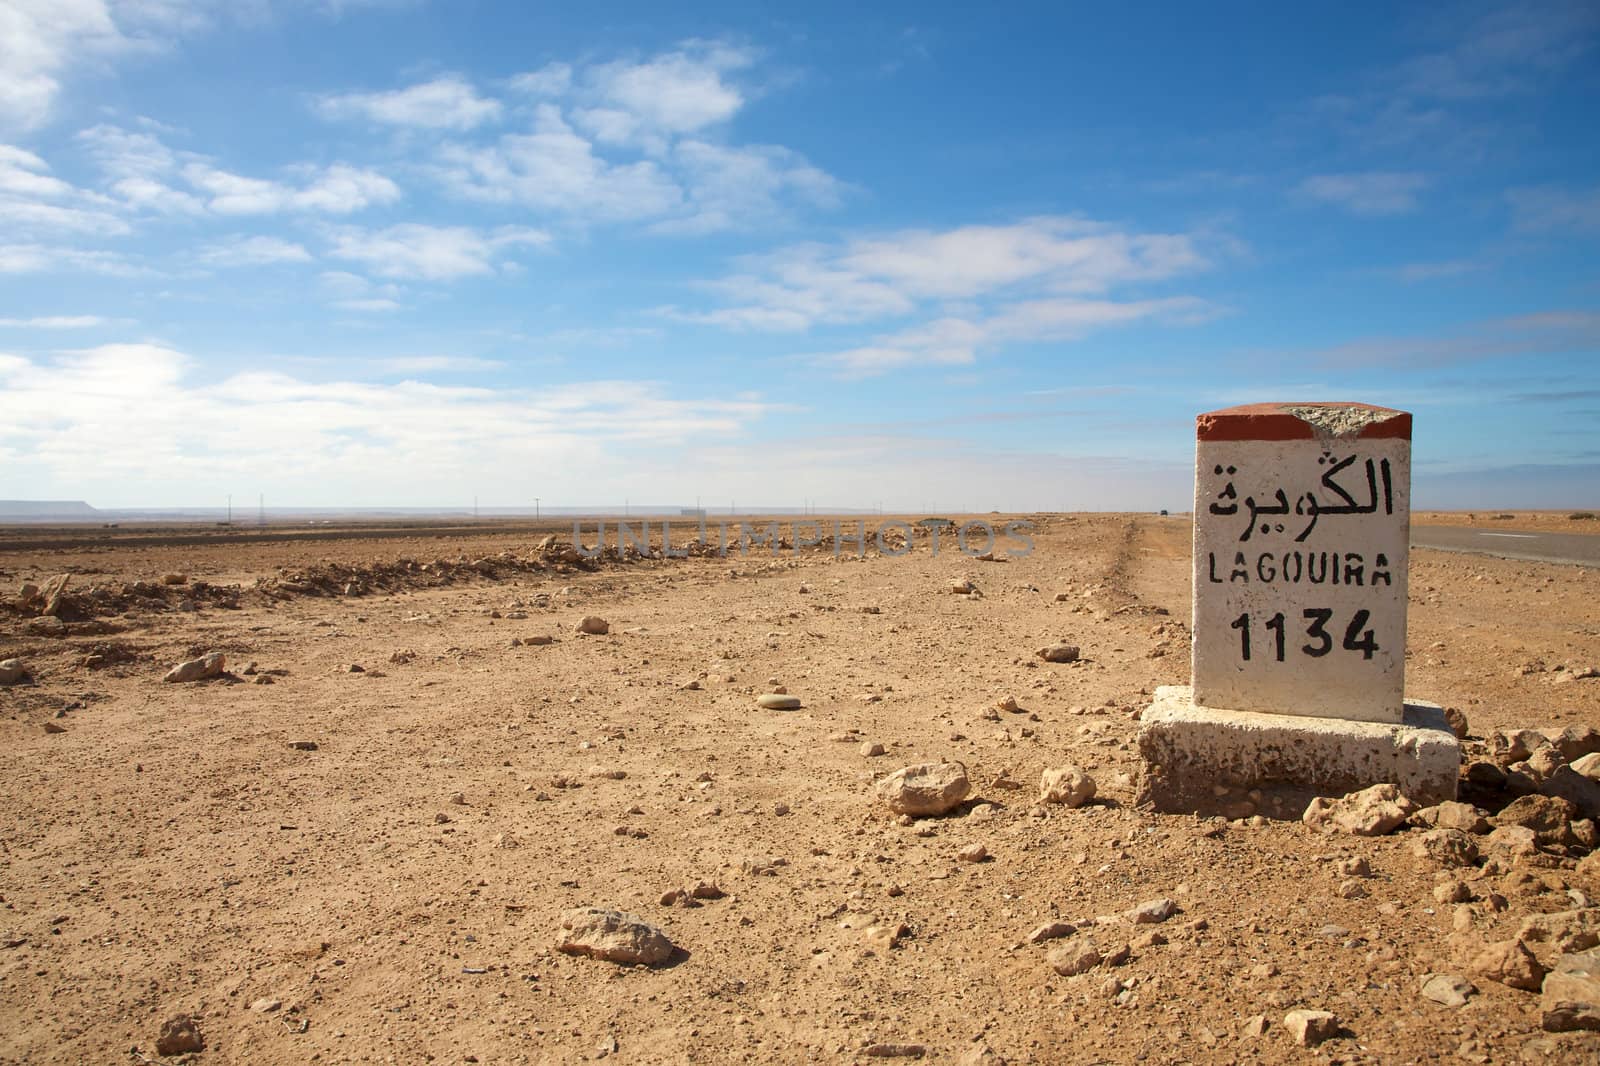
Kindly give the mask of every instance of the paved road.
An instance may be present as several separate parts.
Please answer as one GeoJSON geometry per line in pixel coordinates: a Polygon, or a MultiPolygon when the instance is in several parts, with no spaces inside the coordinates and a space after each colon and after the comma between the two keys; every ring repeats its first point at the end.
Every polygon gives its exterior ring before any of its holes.
{"type": "Polygon", "coordinates": [[[1600,566],[1600,535],[1526,532],[1522,531],[1491,531],[1467,527],[1445,526],[1413,526],[1411,532],[1412,547],[1493,555],[1511,559],[1593,566],[1600,566]]]}

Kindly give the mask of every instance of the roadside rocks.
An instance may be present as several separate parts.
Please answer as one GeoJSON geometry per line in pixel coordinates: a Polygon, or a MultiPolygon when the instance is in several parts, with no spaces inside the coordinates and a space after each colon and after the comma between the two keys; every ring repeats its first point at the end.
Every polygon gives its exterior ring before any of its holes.
{"type": "Polygon", "coordinates": [[[1051,663],[1070,663],[1080,660],[1080,650],[1078,646],[1061,643],[1057,643],[1040,648],[1036,653],[1039,658],[1051,663]]]}
{"type": "Polygon", "coordinates": [[[1075,976],[1085,973],[1104,962],[1104,957],[1090,938],[1083,936],[1053,949],[1046,956],[1047,963],[1054,972],[1062,976],[1075,976]]]}
{"type": "Polygon", "coordinates": [[[220,676],[224,673],[226,662],[224,652],[212,652],[200,658],[183,662],[174,667],[164,676],[163,681],[170,683],[185,683],[208,679],[220,676]]]}
{"type": "Polygon", "coordinates": [[[163,1056],[170,1056],[200,1052],[204,1049],[204,1038],[194,1019],[187,1015],[177,1015],[164,1022],[156,1042],[156,1051],[163,1056]]]}
{"type": "Polygon", "coordinates": [[[1542,1026],[1548,1032],[1564,1032],[1581,1030],[1600,1031],[1600,951],[1591,950],[1562,956],[1543,981],[1541,998],[1542,1026]]]}
{"type": "Polygon", "coordinates": [[[1470,966],[1475,973],[1509,987],[1531,991],[1539,990],[1546,970],[1533,953],[1519,938],[1489,944],[1472,957],[1470,966]]]}
{"type": "Polygon", "coordinates": [[[1462,867],[1474,865],[1478,859],[1478,849],[1472,837],[1461,830],[1443,828],[1430,830],[1422,834],[1412,845],[1412,853],[1420,858],[1430,859],[1446,867],[1462,867]]]}
{"type": "Polygon", "coordinates": [[[10,685],[18,683],[27,678],[27,672],[22,662],[17,659],[7,659],[0,662],[0,684],[10,685]]]}
{"type": "Polygon", "coordinates": [[[1077,767],[1070,765],[1055,769],[1047,769],[1042,773],[1039,803],[1044,804],[1061,804],[1071,808],[1078,808],[1092,800],[1096,793],[1096,783],[1092,777],[1077,767]]]}
{"type": "Polygon", "coordinates": [[[1422,980],[1420,992],[1423,998],[1446,1007],[1456,1008],[1465,1005],[1467,997],[1477,992],[1476,987],[1458,974],[1426,974],[1422,980]]]}
{"type": "Polygon", "coordinates": [[[586,956],[622,964],[654,966],[669,960],[675,947],[662,929],[634,916],[620,911],[590,907],[567,911],[561,918],[557,949],[565,954],[586,956]]]}
{"type": "Polygon", "coordinates": [[[594,635],[605,635],[609,633],[609,624],[605,619],[598,616],[591,615],[583,617],[575,627],[575,631],[581,634],[594,635]]]}
{"type": "Polygon", "coordinates": [[[1178,904],[1171,898],[1160,898],[1143,902],[1126,913],[1125,918],[1134,925],[1157,924],[1167,921],[1178,912],[1178,904]]]}
{"type": "Polygon", "coordinates": [[[1315,798],[1306,809],[1301,820],[1308,826],[1344,832],[1359,836],[1375,836],[1387,834],[1400,827],[1417,808],[1416,804],[1402,794],[1394,784],[1382,783],[1337,799],[1315,798]]]}
{"type": "Polygon", "coordinates": [[[802,706],[800,698],[796,696],[780,693],[764,693],[757,698],[757,706],[763,709],[774,710],[796,710],[802,706]]]}
{"type": "Polygon", "coordinates": [[[943,815],[958,806],[969,794],[971,787],[966,767],[958,762],[916,764],[897,770],[878,782],[876,790],[879,797],[893,813],[915,817],[943,815]]]}
{"type": "Polygon", "coordinates": [[[1298,1045],[1306,1047],[1315,1046],[1337,1035],[1339,1030],[1339,1024],[1335,1015],[1327,1011],[1303,1009],[1289,1011],[1285,1016],[1283,1024],[1285,1029],[1298,1045]]]}

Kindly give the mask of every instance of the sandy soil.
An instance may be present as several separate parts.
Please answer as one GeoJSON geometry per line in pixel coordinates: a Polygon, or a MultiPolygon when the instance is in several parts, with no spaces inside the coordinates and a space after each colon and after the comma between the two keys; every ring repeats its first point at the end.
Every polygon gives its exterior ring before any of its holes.
{"type": "Polygon", "coordinates": [[[1413,524],[1457,526],[1501,530],[1594,534],[1600,534],[1600,510],[1566,510],[1562,511],[1479,511],[1475,512],[1443,511],[1412,512],[1413,524]]]}
{"type": "MultiPolygon", "coordinates": [[[[1487,981],[1457,1010],[1421,999],[1418,984],[1536,913],[1573,907],[1568,888],[1600,897],[1564,860],[1506,886],[1507,911],[1471,906],[1464,922],[1432,896],[1440,871],[1405,839],[1321,835],[1296,821],[1228,822],[1137,810],[1136,717],[1154,686],[1187,681],[1189,523],[1180,517],[1035,516],[1035,553],[995,563],[917,546],[907,557],[646,560],[597,569],[503,567],[358,581],[348,596],[302,580],[313,568],[529,556],[535,531],[514,525],[456,536],[280,543],[86,545],[0,552],[0,594],[70,571],[74,591],[183,574],[192,580],[47,633],[21,609],[0,608],[0,658],[21,657],[34,681],[1,689],[0,1061],[152,1061],[162,1021],[190,1013],[206,1037],[196,1062],[848,1062],[915,1044],[930,1062],[1518,1061],[1594,1061],[1600,1034],[1542,1035],[1537,995],[1487,981]],[[1122,964],[1061,978],[1024,936],[1040,923],[1115,914],[1164,895],[1182,908],[1122,964]],[[620,908],[659,924],[681,950],[665,967],[623,967],[553,951],[561,912],[588,905],[620,908]],[[872,797],[876,777],[928,758],[964,761],[976,794],[955,816],[900,825],[872,797]],[[1096,777],[1101,800],[1081,809],[1035,806],[1041,770],[1072,763],[1096,777]],[[1334,1011],[1342,1034],[1312,1051],[1294,1046],[1280,1022],[1296,1006],[1334,1011]],[[229,676],[195,684],[162,684],[168,666],[211,649],[227,654],[229,676]],[[697,907],[661,906],[663,892],[705,880],[728,894],[697,907]],[[1365,897],[1341,898],[1339,862],[1369,859],[1365,897]],[[1033,651],[1058,639],[1082,646],[1083,662],[1044,664],[1033,651]],[[804,702],[792,713],[755,708],[775,679],[804,702]],[[905,924],[898,945],[868,944],[867,926],[905,924]],[[604,637],[573,632],[585,614],[609,620],[604,637]],[[1023,711],[995,716],[987,708],[1010,693],[1023,711]],[[949,594],[958,577],[971,577],[982,596],[949,594]],[[978,842],[990,857],[970,864],[956,853],[978,842]],[[1261,1037],[1241,1030],[1258,1013],[1272,1023],[1261,1037]]],[[[1575,676],[1600,662],[1600,572],[1419,550],[1412,559],[1408,692],[1465,710],[1474,731],[1600,723],[1600,680],[1575,676]]]]}

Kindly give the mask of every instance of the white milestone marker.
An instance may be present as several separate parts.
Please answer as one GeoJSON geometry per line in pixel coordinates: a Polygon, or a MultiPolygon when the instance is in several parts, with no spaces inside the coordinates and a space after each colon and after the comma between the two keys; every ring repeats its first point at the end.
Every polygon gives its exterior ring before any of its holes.
{"type": "Polygon", "coordinates": [[[1197,419],[1192,668],[1195,703],[1204,707],[1391,723],[1402,721],[1407,599],[1411,414],[1390,409],[1350,403],[1255,404],[1200,415],[1197,419]]]}

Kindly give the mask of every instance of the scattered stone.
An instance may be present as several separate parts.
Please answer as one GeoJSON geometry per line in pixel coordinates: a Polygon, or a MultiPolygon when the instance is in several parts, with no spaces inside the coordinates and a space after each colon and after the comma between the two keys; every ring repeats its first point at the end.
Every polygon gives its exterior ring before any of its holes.
{"type": "Polygon", "coordinates": [[[162,1026],[156,1042],[156,1051],[163,1056],[168,1056],[201,1052],[204,1048],[204,1039],[194,1019],[187,1015],[177,1015],[167,1020],[162,1026]]]}
{"type": "Polygon", "coordinates": [[[48,721],[43,724],[43,730],[45,734],[61,734],[68,731],[62,726],[52,721],[48,721]]]}
{"type": "Polygon", "coordinates": [[[1600,817],[1600,783],[1574,771],[1570,766],[1562,766],[1544,778],[1539,787],[1540,791],[1549,797],[1562,799],[1572,804],[1581,816],[1591,818],[1600,817]]]}
{"type": "Polygon", "coordinates": [[[12,685],[22,681],[27,675],[25,667],[21,661],[15,658],[0,661],[0,684],[12,685]]]}
{"type": "Polygon", "coordinates": [[[1426,999],[1446,1007],[1456,1008],[1465,1005],[1468,996],[1477,992],[1477,988],[1464,978],[1454,974],[1428,974],[1423,977],[1421,985],[1421,995],[1426,999]]]}
{"type": "Polygon", "coordinates": [[[576,632],[583,634],[596,635],[606,635],[609,631],[609,623],[601,617],[591,615],[583,618],[575,628],[576,632]]]}
{"type": "Polygon", "coordinates": [[[700,881],[689,891],[692,898],[700,900],[717,900],[725,897],[726,893],[713,882],[700,881]]]}
{"type": "Polygon", "coordinates": [[[1298,1009],[1287,1013],[1284,1018],[1283,1026],[1298,1045],[1308,1047],[1317,1045],[1337,1035],[1339,1028],[1336,1016],[1329,1011],[1298,1009]]]}
{"type": "Polygon", "coordinates": [[[547,634],[538,634],[524,637],[523,636],[522,641],[525,646],[546,646],[554,643],[554,637],[547,634]]]}
{"type": "Polygon", "coordinates": [[[867,1057],[878,1058],[922,1058],[926,1053],[926,1047],[920,1044],[908,1043],[893,1043],[881,1042],[868,1045],[862,1050],[862,1054],[867,1057]]]}
{"type": "Polygon", "coordinates": [[[1103,957],[1091,939],[1086,937],[1075,940],[1068,944],[1052,949],[1048,954],[1046,960],[1051,969],[1061,976],[1073,976],[1085,973],[1102,963],[1103,957]]]}
{"type": "Polygon", "coordinates": [[[1488,945],[1472,958],[1471,967],[1475,973],[1513,988],[1534,991],[1538,990],[1546,970],[1527,946],[1519,939],[1511,939],[1488,945]]]}
{"type": "Polygon", "coordinates": [[[271,1013],[281,1008],[281,1000],[275,997],[261,997],[250,1004],[250,1010],[260,1013],[271,1013]]]}
{"type": "Polygon", "coordinates": [[[1125,916],[1129,922],[1136,925],[1147,924],[1158,924],[1166,921],[1178,912],[1178,904],[1170,898],[1160,898],[1144,902],[1127,912],[1125,916]]]}
{"type": "Polygon", "coordinates": [[[770,710],[792,710],[799,709],[802,705],[799,697],[780,693],[764,693],[757,698],[757,707],[770,710]]]}
{"type": "Polygon", "coordinates": [[[1452,880],[1436,886],[1433,892],[1433,897],[1438,903],[1447,905],[1465,903],[1471,901],[1473,894],[1471,888],[1464,882],[1457,880],[1452,880]]]}
{"type": "Polygon", "coordinates": [[[1076,646],[1064,644],[1054,644],[1039,649],[1036,654],[1039,658],[1052,663],[1067,663],[1077,661],[1080,657],[1080,649],[1076,646]]]}
{"type": "Polygon", "coordinates": [[[1434,829],[1422,834],[1412,845],[1412,853],[1420,858],[1431,859],[1445,866],[1470,866],[1475,864],[1478,858],[1478,849],[1472,837],[1458,829],[1434,829]]]}
{"type": "Polygon", "coordinates": [[[863,932],[863,938],[869,946],[882,951],[891,951],[898,947],[902,939],[910,935],[910,928],[903,923],[871,924],[863,932]]]}
{"type": "Polygon", "coordinates": [[[1569,764],[1573,771],[1593,781],[1600,782],[1600,753],[1591,753],[1580,757],[1569,764]]]}
{"type": "Polygon", "coordinates": [[[876,742],[863,742],[859,748],[860,755],[864,757],[875,757],[884,755],[886,750],[883,744],[876,742]]]}
{"type": "Polygon", "coordinates": [[[1478,835],[1487,834],[1492,826],[1483,813],[1469,804],[1453,801],[1446,801],[1437,805],[1416,811],[1408,819],[1409,824],[1424,828],[1448,828],[1478,835]]]}
{"type": "Polygon", "coordinates": [[[951,583],[949,587],[949,592],[958,595],[971,595],[977,591],[976,585],[969,579],[961,579],[951,583]]]}
{"type": "Polygon", "coordinates": [[[1360,836],[1375,836],[1387,834],[1402,825],[1408,816],[1417,809],[1415,804],[1401,793],[1393,783],[1382,783],[1337,799],[1318,797],[1312,800],[1303,814],[1302,821],[1309,826],[1341,831],[1360,836]]]}
{"type": "Polygon", "coordinates": [[[1469,722],[1465,713],[1454,707],[1446,707],[1443,712],[1447,725],[1458,740],[1466,740],[1469,730],[1469,722]]]}
{"type": "Polygon", "coordinates": [[[636,917],[619,911],[590,907],[568,911],[561,918],[557,949],[566,954],[587,956],[617,963],[653,966],[668,960],[674,951],[674,946],[663,930],[636,917]]]}
{"type": "Polygon", "coordinates": [[[225,655],[221,652],[212,652],[201,658],[182,662],[170,670],[163,678],[164,682],[177,683],[185,683],[221,676],[225,669],[225,655]]]}
{"type": "Polygon", "coordinates": [[[1373,875],[1369,861],[1364,857],[1350,857],[1340,861],[1337,867],[1337,872],[1346,877],[1369,877],[1373,875]]]}
{"type": "Polygon", "coordinates": [[[162,584],[169,586],[179,586],[188,583],[188,575],[181,573],[169,573],[163,575],[161,579],[162,584]]]}
{"type": "Polygon", "coordinates": [[[1567,954],[1558,959],[1554,968],[1543,980],[1541,1003],[1542,1027],[1548,1032],[1565,1032],[1583,1030],[1600,1030],[1600,951],[1591,950],[1576,954],[1567,954]]]}
{"type": "Polygon", "coordinates": [[[1011,713],[1020,713],[1022,709],[1015,697],[1011,695],[1007,695],[996,702],[995,707],[996,711],[1011,713]]]}
{"type": "Polygon", "coordinates": [[[918,764],[902,768],[882,779],[876,786],[878,795],[893,813],[914,817],[942,815],[959,805],[970,792],[970,783],[965,766],[958,762],[918,764]]]}
{"type": "Polygon", "coordinates": [[[289,741],[288,745],[291,749],[301,751],[315,751],[319,750],[319,746],[317,742],[308,740],[289,741]]]}
{"type": "Polygon", "coordinates": [[[1600,908],[1580,908],[1552,913],[1533,914],[1524,918],[1517,932],[1517,939],[1527,942],[1550,944],[1559,952],[1567,953],[1583,951],[1600,945],[1600,908]]]}
{"type": "Polygon", "coordinates": [[[1072,808],[1078,808],[1089,802],[1096,794],[1096,784],[1092,777],[1077,767],[1070,766],[1042,771],[1040,803],[1062,804],[1072,808]]]}
{"type": "Polygon", "coordinates": [[[957,853],[957,860],[968,863],[981,863],[988,858],[987,847],[979,842],[962,848],[957,853]]]}
{"type": "Polygon", "coordinates": [[[1504,808],[1493,820],[1498,827],[1519,826],[1533,830],[1537,843],[1545,845],[1565,843],[1569,835],[1569,823],[1579,816],[1576,807],[1568,801],[1558,797],[1534,794],[1520,797],[1504,808]]]}
{"type": "Polygon", "coordinates": [[[1247,1019],[1241,1026],[1241,1033],[1245,1038],[1258,1039],[1264,1036],[1269,1028],[1270,1024],[1266,1016],[1262,1014],[1257,1014],[1247,1019]]]}
{"type": "Polygon", "coordinates": [[[1077,930],[1076,926],[1068,922],[1055,921],[1038,926],[1027,935],[1025,939],[1028,944],[1036,944],[1055,939],[1060,939],[1073,935],[1077,930]]]}

